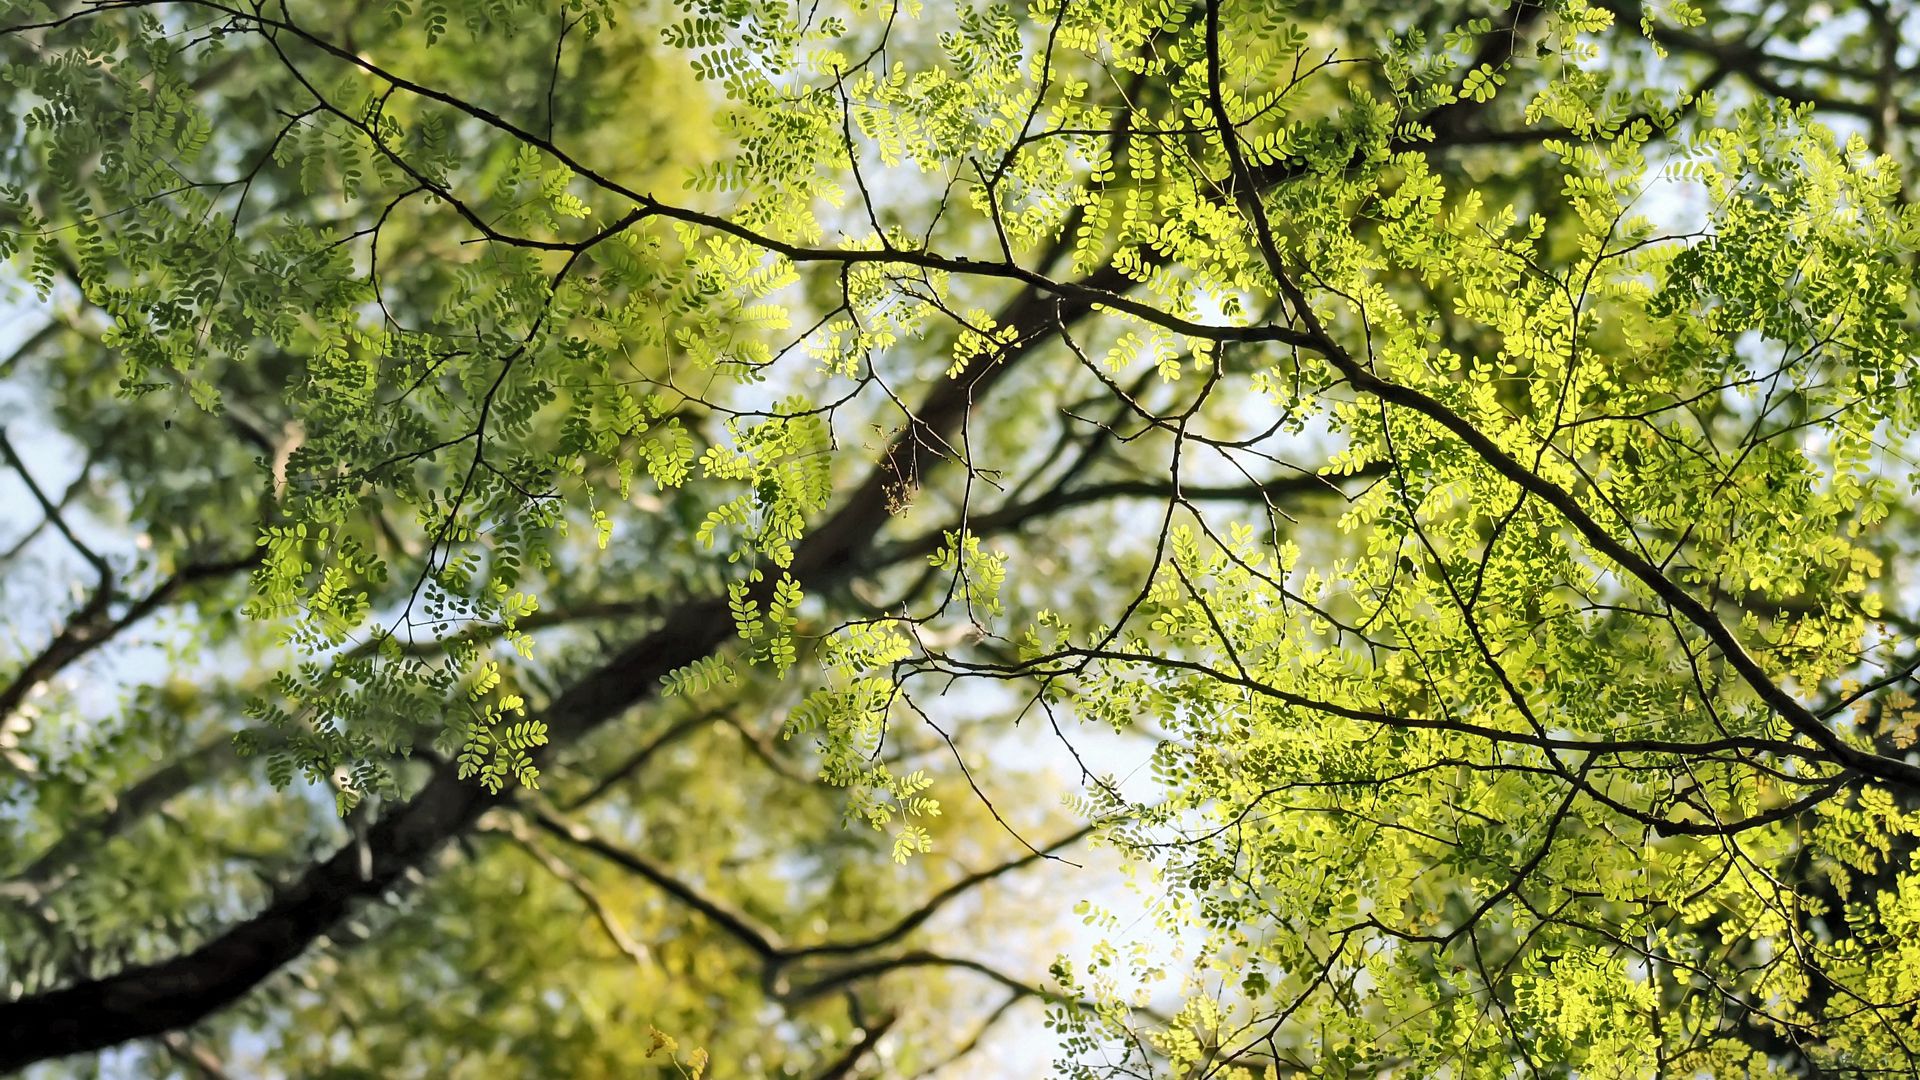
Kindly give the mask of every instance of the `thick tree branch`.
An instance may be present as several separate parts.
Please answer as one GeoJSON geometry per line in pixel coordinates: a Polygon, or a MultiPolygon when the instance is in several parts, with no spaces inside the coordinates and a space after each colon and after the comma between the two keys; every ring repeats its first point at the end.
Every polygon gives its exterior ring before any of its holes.
{"type": "MultiPolygon", "coordinates": [[[[23,1033],[0,1047],[0,1071],[48,1058],[93,1050],[187,1025],[233,1001],[292,960],[349,913],[355,903],[381,896],[449,839],[471,827],[483,811],[501,801],[443,764],[416,795],[374,824],[363,845],[351,845],[312,867],[279,892],[266,908],[178,957],[0,1005],[0,1031],[23,1033]]],[[[1008,348],[971,366],[969,377],[939,383],[863,484],[797,547],[789,572],[811,591],[848,574],[889,517],[887,492],[896,484],[913,484],[939,459],[918,451],[923,444],[939,445],[952,433],[977,397],[983,396],[1044,338],[1057,316],[1055,301],[1029,289],[1012,302],[998,321],[1019,333],[1008,348]]],[[[731,613],[719,598],[693,598],[680,605],[659,628],[634,642],[554,699],[543,713],[553,745],[566,745],[652,695],[668,673],[712,653],[735,634],[731,613]]],[[[1125,279],[1109,271],[1103,279],[1117,286],[1125,279]]],[[[1092,309],[1085,304],[1068,307],[1078,317],[1092,309]]]]}

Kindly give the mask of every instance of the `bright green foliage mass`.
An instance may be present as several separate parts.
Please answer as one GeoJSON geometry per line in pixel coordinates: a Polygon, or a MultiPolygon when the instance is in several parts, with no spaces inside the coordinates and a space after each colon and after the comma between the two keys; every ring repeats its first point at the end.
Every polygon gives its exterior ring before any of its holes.
{"type": "Polygon", "coordinates": [[[1001,1017],[1037,1003],[997,1066],[1075,1076],[1868,1076],[1920,1070],[1920,771],[1914,567],[1920,216],[1903,178],[1920,104],[1905,5],[1268,3],[1261,0],[1035,0],[1022,6],[686,0],[677,5],[482,0],[246,6],[211,0],[0,1],[8,124],[0,239],[24,328],[9,338],[5,584],[18,656],[1,669],[0,1069],[139,1044],[127,1068],[433,1075],[975,1076],[1001,1017]],[[1131,888],[1073,872],[1082,841],[1131,888]]]}

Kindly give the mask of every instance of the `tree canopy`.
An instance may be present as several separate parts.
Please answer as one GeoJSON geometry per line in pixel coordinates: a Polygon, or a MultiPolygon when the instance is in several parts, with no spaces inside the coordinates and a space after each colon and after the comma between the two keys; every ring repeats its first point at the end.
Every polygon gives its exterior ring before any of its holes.
{"type": "Polygon", "coordinates": [[[0,667],[0,1069],[109,1075],[1064,1076],[1847,1076],[1920,1074],[1920,624],[1915,597],[1919,214],[1902,173],[1920,118],[1920,17],[1902,2],[1057,0],[971,6],[896,0],[257,0],[0,0],[0,258],[6,259],[0,561],[8,648],[0,667]]]}

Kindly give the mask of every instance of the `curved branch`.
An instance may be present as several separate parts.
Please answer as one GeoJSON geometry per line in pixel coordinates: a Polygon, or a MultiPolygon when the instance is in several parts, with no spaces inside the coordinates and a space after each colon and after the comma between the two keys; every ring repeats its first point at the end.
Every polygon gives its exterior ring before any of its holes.
{"type": "Polygon", "coordinates": [[[819,1074],[815,1080],[844,1080],[852,1074],[862,1060],[897,1021],[897,1017],[889,1016],[863,1029],[858,1040],[819,1074]]]}
{"type": "Polygon", "coordinates": [[[840,955],[871,950],[895,943],[923,924],[948,903],[987,882],[1043,860],[1054,853],[1079,842],[1094,831],[1096,825],[1088,824],[1041,848],[1018,857],[966,875],[949,884],[891,926],[867,937],[841,942],[832,942],[792,949],[787,956],[792,959],[823,955],[840,955]]]}
{"type": "Polygon", "coordinates": [[[583,825],[562,818],[538,806],[529,806],[527,814],[535,825],[553,836],[598,856],[640,877],[695,911],[769,963],[776,962],[789,955],[776,932],[722,900],[688,884],[648,857],[605,840],[583,825]]]}
{"type": "Polygon", "coordinates": [[[240,558],[190,564],[174,572],[147,593],[135,599],[118,618],[110,618],[108,610],[117,591],[110,577],[104,580],[88,603],[57,633],[51,642],[16,672],[0,690],[0,719],[13,714],[35,687],[106,644],[192,586],[225,578],[252,568],[260,563],[263,552],[257,551],[240,558]]]}

